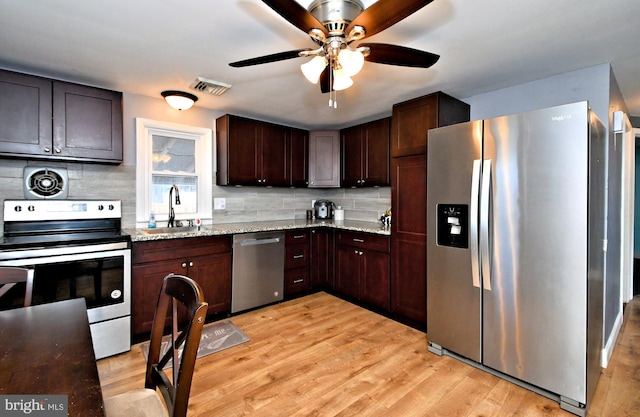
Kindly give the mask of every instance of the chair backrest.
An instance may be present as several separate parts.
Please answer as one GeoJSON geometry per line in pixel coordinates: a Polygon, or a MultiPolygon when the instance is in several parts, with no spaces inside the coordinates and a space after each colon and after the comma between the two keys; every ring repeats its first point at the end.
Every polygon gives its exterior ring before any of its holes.
{"type": "Polygon", "coordinates": [[[27,307],[31,305],[32,299],[34,276],[34,270],[30,268],[14,267],[0,267],[0,298],[13,287],[17,283],[25,282],[25,287],[24,306],[27,307]]]}
{"type": "Polygon", "coordinates": [[[186,417],[191,384],[195,365],[196,356],[207,311],[208,305],[204,300],[202,290],[196,282],[186,276],[170,274],[164,278],[153,321],[147,365],[145,388],[159,389],[163,397],[171,417],[186,417]],[[161,356],[162,341],[167,315],[171,310],[171,344],[166,352],[161,356]],[[182,332],[178,330],[177,313],[178,303],[186,309],[187,320],[183,325],[182,332]],[[163,369],[171,359],[173,381],[170,380],[163,369]]]}

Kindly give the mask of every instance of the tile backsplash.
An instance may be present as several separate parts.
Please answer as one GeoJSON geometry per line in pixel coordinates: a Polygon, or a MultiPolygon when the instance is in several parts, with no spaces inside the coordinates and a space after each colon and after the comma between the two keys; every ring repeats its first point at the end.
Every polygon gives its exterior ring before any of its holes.
{"type": "MultiPolygon", "coordinates": [[[[221,187],[213,185],[213,198],[224,198],[226,202],[225,210],[213,210],[213,223],[231,223],[249,221],[300,219],[306,218],[306,210],[311,209],[313,200],[326,199],[345,209],[345,219],[376,222],[391,205],[391,194],[390,187],[351,189],[336,188],[328,189],[241,187],[221,187]]],[[[61,167],[67,168],[69,179],[69,199],[122,199],[122,228],[136,228],[135,211],[136,167],[131,165],[111,165],[53,162],[29,161],[17,159],[2,159],[0,166],[0,192],[3,199],[24,199],[22,183],[24,166],[61,167]]]]}

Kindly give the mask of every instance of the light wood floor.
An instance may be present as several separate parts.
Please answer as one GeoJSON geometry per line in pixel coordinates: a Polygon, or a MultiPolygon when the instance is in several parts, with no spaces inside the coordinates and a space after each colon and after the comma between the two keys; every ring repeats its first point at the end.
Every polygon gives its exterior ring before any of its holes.
{"type": "MultiPolygon", "coordinates": [[[[429,416],[570,416],[557,403],[448,357],[440,357],[427,352],[426,334],[324,293],[320,293],[233,317],[231,321],[239,327],[251,338],[250,342],[198,359],[190,399],[190,417],[257,416],[391,416],[396,417],[429,416]]],[[[609,366],[601,376],[595,398],[589,409],[589,416],[640,416],[640,297],[627,306],[623,328],[609,366]]],[[[104,397],[143,387],[145,360],[139,346],[134,345],[131,352],[98,361],[104,397]]]]}

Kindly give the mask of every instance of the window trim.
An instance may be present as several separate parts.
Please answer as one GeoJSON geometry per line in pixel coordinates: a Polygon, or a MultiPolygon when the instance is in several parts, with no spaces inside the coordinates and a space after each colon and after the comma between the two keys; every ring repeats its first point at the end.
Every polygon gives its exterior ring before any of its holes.
{"type": "MultiPolygon", "coordinates": [[[[196,172],[198,179],[198,211],[194,216],[201,219],[206,224],[212,219],[212,206],[213,136],[212,129],[198,127],[143,118],[135,118],[136,124],[136,219],[137,227],[146,227],[151,208],[152,160],[152,135],[157,134],[195,140],[196,172]]],[[[194,217],[193,213],[188,216],[177,214],[176,220],[187,220],[194,217]]],[[[156,215],[156,221],[167,221],[167,215],[156,215]]]]}

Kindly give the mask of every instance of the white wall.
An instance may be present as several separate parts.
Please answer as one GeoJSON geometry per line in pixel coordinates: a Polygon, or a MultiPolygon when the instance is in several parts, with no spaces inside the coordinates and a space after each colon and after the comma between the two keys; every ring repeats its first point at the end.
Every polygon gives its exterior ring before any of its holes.
{"type": "Polygon", "coordinates": [[[471,106],[471,120],[485,119],[505,115],[575,102],[587,100],[594,111],[606,127],[609,110],[609,87],[610,65],[607,63],[552,77],[462,99],[471,106]]]}

